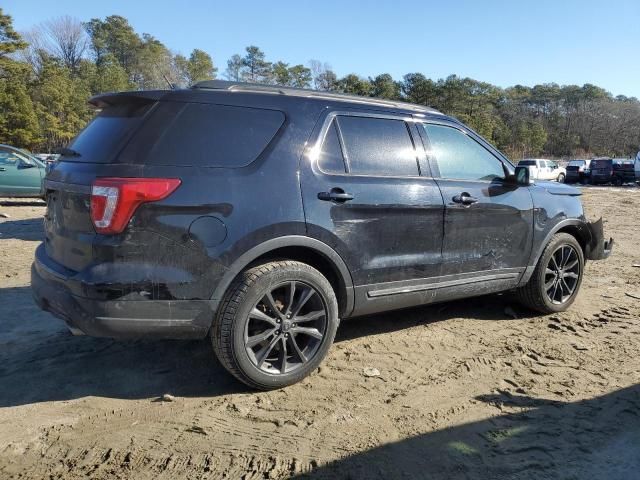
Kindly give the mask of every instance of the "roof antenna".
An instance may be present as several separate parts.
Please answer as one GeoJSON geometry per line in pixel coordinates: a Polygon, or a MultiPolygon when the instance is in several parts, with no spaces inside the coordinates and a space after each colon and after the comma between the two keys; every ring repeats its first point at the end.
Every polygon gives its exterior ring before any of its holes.
{"type": "Polygon", "coordinates": [[[176,88],[176,86],[172,83],[169,80],[166,75],[166,74],[162,73],[163,77],[166,82],[171,90],[175,90],[176,88]]]}

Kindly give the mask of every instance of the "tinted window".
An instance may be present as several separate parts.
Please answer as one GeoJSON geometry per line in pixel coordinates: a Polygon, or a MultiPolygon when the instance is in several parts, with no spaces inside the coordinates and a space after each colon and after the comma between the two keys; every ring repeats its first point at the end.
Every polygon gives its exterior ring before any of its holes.
{"type": "Polygon", "coordinates": [[[536,162],[533,160],[523,160],[518,163],[519,166],[536,166],[536,162]]]}
{"type": "Polygon", "coordinates": [[[154,145],[145,163],[163,165],[233,167],[245,166],[255,160],[266,147],[283,123],[285,118],[283,113],[279,111],[240,107],[206,104],[162,102],[145,123],[131,150],[141,152],[148,148],[150,143],[154,145]]]}
{"type": "Polygon", "coordinates": [[[419,174],[415,150],[404,121],[366,117],[348,116],[340,116],[338,122],[341,131],[350,173],[362,175],[403,176],[415,176],[419,174]]]}
{"type": "Polygon", "coordinates": [[[344,160],[335,123],[334,121],[328,130],[324,140],[320,154],[319,161],[320,168],[327,173],[345,173],[345,167],[344,160]]]}
{"type": "Polygon", "coordinates": [[[442,178],[474,180],[490,180],[504,177],[504,171],[501,162],[486,149],[477,142],[458,129],[439,125],[423,124],[427,134],[431,148],[430,154],[435,158],[442,178]]]}
{"type": "Polygon", "coordinates": [[[140,124],[143,117],[149,110],[152,104],[137,104],[133,103],[108,107],[102,110],[72,142],[69,147],[79,153],[81,156],[65,156],[61,160],[97,163],[111,163],[124,143],[140,124]]]}
{"type": "Polygon", "coordinates": [[[580,167],[585,165],[585,161],[581,160],[573,160],[575,161],[570,161],[568,164],[568,166],[576,166],[580,167]]]}
{"type": "Polygon", "coordinates": [[[611,161],[613,160],[593,160],[591,163],[591,168],[604,168],[611,167],[613,162],[611,161]]]}

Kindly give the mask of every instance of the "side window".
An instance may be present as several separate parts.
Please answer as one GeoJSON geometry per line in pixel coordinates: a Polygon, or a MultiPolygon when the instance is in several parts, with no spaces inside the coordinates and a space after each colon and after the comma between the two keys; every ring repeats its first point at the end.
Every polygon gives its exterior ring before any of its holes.
{"type": "Polygon", "coordinates": [[[502,163],[486,149],[473,139],[458,129],[446,126],[430,124],[422,124],[425,130],[431,146],[430,154],[435,158],[441,178],[469,180],[483,180],[490,181],[496,178],[504,178],[504,172],[502,163]]]}
{"type": "Polygon", "coordinates": [[[6,165],[10,164],[9,160],[10,154],[8,151],[0,150],[0,165],[6,165]]]}
{"type": "Polygon", "coordinates": [[[22,157],[15,153],[16,152],[10,151],[0,150],[0,165],[12,166],[16,166],[19,164],[22,157]]]}
{"type": "Polygon", "coordinates": [[[165,102],[161,102],[135,136],[125,150],[123,158],[135,162],[137,158],[144,158],[147,163],[156,165],[201,166],[234,168],[248,166],[264,151],[286,119],[282,112],[273,110],[212,104],[165,102]],[[153,148],[149,151],[149,144],[154,144],[153,148]]]}
{"type": "Polygon", "coordinates": [[[343,154],[341,148],[336,125],[334,120],[330,126],[323,142],[319,158],[319,165],[322,170],[327,173],[339,173],[343,174],[346,172],[343,154]]]}
{"type": "Polygon", "coordinates": [[[358,175],[393,176],[419,176],[416,153],[405,122],[401,120],[353,116],[340,116],[337,121],[342,135],[345,153],[350,173],[358,175]]]}

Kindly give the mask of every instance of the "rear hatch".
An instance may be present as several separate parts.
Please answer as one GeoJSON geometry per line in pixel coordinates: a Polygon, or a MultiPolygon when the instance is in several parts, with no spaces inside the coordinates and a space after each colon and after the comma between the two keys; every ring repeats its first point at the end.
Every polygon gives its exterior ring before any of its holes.
{"type": "Polygon", "coordinates": [[[90,215],[91,184],[97,176],[140,176],[141,165],[121,164],[117,162],[118,154],[142,123],[144,118],[153,108],[161,92],[147,92],[143,94],[120,94],[98,97],[94,102],[101,110],[89,124],[72,142],[52,169],[48,172],[45,182],[47,209],[44,222],[45,236],[45,247],[48,257],[64,267],[74,271],[80,271],[92,262],[93,256],[93,242],[96,234],[90,215]]]}
{"type": "Polygon", "coordinates": [[[634,165],[632,161],[622,161],[620,162],[614,162],[613,167],[615,174],[620,176],[626,179],[631,180],[635,178],[635,174],[634,165]]]}
{"type": "Polygon", "coordinates": [[[592,176],[604,177],[608,177],[612,175],[613,171],[613,161],[610,159],[606,159],[602,160],[593,160],[590,167],[592,176]]]}
{"type": "Polygon", "coordinates": [[[577,176],[580,172],[584,170],[585,165],[580,163],[571,163],[567,165],[566,169],[567,175],[572,175],[577,176]]]}

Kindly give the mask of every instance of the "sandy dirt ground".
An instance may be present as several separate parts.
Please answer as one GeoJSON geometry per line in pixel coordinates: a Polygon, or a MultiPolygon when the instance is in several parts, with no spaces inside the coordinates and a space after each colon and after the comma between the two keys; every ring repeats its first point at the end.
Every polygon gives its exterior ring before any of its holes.
{"type": "Polygon", "coordinates": [[[42,237],[41,222],[44,206],[38,202],[0,202],[0,212],[11,216],[0,221],[0,478],[139,478],[143,479],[206,478],[291,478],[614,479],[640,479],[640,300],[629,295],[640,296],[640,262],[640,188],[586,187],[582,198],[591,217],[605,216],[605,231],[616,238],[615,254],[606,262],[589,262],[580,296],[568,313],[539,316],[517,305],[509,295],[498,295],[345,321],[325,363],[304,382],[280,391],[257,393],[247,390],[220,367],[207,342],[151,341],[122,342],[71,336],[61,322],[33,306],[29,285],[29,268],[34,250],[42,237]],[[363,371],[370,366],[379,370],[380,376],[367,378],[363,371]],[[173,401],[162,401],[164,393],[174,396],[173,401]]]}

